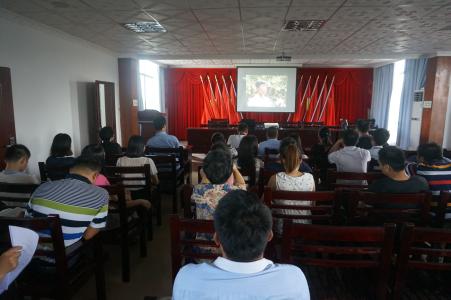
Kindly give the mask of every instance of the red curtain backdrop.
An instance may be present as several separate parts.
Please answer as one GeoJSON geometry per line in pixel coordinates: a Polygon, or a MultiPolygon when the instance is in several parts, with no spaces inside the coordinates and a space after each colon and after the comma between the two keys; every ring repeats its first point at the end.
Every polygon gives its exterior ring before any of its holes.
{"type": "MultiPolygon", "coordinates": [[[[202,76],[208,95],[211,88],[205,78],[209,75],[214,94],[217,89],[215,75],[216,75],[222,89],[222,75],[226,79],[226,83],[230,89],[230,75],[233,80],[236,88],[236,78],[237,72],[235,68],[225,68],[221,69],[207,68],[168,68],[165,73],[166,105],[169,132],[182,140],[186,139],[187,127],[200,127],[204,108],[204,93],[200,76],[202,76]]],[[[345,118],[352,122],[359,118],[366,118],[371,104],[373,73],[372,68],[301,68],[298,72],[298,86],[301,75],[303,75],[303,83],[297,96],[296,113],[302,118],[304,111],[299,111],[299,104],[309,76],[312,77],[310,85],[312,89],[318,75],[320,75],[317,90],[315,94],[317,99],[325,77],[328,74],[327,89],[330,85],[331,78],[335,76],[334,85],[330,95],[329,101],[333,101],[335,112],[326,109],[323,119],[327,116],[327,124],[337,124],[340,118],[345,118]]],[[[258,122],[286,122],[289,113],[243,113],[244,118],[254,119],[258,122]]],[[[326,95],[322,95],[322,102],[326,95]]],[[[315,103],[313,97],[311,105],[315,103]]],[[[303,106],[305,109],[306,98],[303,106]]]]}

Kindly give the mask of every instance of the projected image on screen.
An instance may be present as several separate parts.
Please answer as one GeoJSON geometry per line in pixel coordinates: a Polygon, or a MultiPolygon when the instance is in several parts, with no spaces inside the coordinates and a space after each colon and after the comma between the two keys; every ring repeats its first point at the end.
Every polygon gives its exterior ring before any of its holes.
{"type": "Polygon", "coordinates": [[[282,76],[256,75],[246,75],[246,87],[247,107],[265,107],[269,108],[278,107],[286,107],[287,89],[287,76],[281,75],[282,76]]]}
{"type": "Polygon", "coordinates": [[[246,112],[293,112],[295,109],[296,68],[262,68],[240,67],[238,70],[238,78],[237,107],[238,111],[246,112]]]}

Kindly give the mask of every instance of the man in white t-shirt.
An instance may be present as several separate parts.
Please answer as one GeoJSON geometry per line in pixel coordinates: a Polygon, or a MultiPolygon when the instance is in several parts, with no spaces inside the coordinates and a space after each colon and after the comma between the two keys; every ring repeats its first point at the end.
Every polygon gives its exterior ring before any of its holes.
{"type": "Polygon", "coordinates": [[[227,144],[231,147],[235,149],[238,149],[242,138],[248,134],[248,125],[245,123],[239,123],[238,126],[238,134],[231,135],[228,137],[227,144]]]}
{"type": "Polygon", "coordinates": [[[342,139],[340,139],[333,145],[329,151],[328,159],[330,163],[335,164],[338,172],[342,172],[367,173],[367,163],[371,160],[371,156],[368,150],[356,147],[359,137],[358,133],[353,130],[349,129],[344,131],[342,139]]]}

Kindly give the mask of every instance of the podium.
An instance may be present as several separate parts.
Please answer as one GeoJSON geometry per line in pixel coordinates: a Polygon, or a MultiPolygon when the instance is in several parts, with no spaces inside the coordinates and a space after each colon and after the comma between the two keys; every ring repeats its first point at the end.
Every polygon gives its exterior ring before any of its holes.
{"type": "Polygon", "coordinates": [[[159,111],[155,110],[145,110],[141,111],[138,111],[138,122],[140,131],[140,135],[147,141],[149,138],[153,137],[156,131],[153,124],[153,120],[160,115],[162,115],[166,117],[166,113],[160,113],[159,111]]]}

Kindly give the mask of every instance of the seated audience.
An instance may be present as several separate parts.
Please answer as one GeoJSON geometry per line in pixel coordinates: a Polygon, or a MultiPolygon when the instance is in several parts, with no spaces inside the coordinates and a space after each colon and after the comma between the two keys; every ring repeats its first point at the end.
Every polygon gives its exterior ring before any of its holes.
{"type": "MultiPolygon", "coordinates": [[[[225,146],[226,142],[225,137],[223,133],[219,132],[214,132],[211,138],[211,150],[213,150],[214,145],[218,143],[224,144],[225,146]]],[[[238,154],[236,149],[231,147],[232,146],[228,145],[227,146],[233,158],[237,156],[238,154]]]]}
{"type": "Polygon", "coordinates": [[[71,147],[71,137],[67,134],[63,133],[59,133],[54,137],[51,148],[50,152],[50,156],[46,159],[46,165],[48,169],[48,179],[55,180],[64,178],[67,173],[63,170],[65,169],[69,170],[74,164],[75,160],[71,147]],[[61,170],[51,170],[53,169],[63,169],[61,170]]]}
{"type": "MultiPolygon", "coordinates": [[[[126,150],[125,156],[119,158],[117,162],[117,166],[122,167],[136,167],[143,166],[149,163],[150,167],[151,180],[152,184],[156,185],[159,183],[158,176],[158,172],[156,166],[154,162],[151,158],[145,156],[145,142],[142,136],[135,135],[130,137],[127,147],[127,152],[126,150]]],[[[123,174],[124,178],[129,177],[139,177],[139,174],[123,174]]],[[[136,181],[127,181],[127,184],[143,184],[143,181],[134,182],[136,181]]],[[[144,174],[140,175],[144,177],[144,174]]]]}
{"type": "Polygon", "coordinates": [[[409,176],[405,171],[405,156],[402,150],[394,146],[386,146],[380,150],[378,154],[379,158],[379,163],[382,173],[387,177],[376,181],[369,185],[368,191],[378,193],[416,193],[430,190],[427,182],[422,176],[409,176]]]}
{"type": "Polygon", "coordinates": [[[418,146],[418,163],[416,169],[416,174],[426,178],[433,195],[439,195],[441,191],[451,191],[451,160],[443,156],[443,151],[441,146],[435,143],[429,143],[418,146]]]}
{"type": "Polygon", "coordinates": [[[0,172],[0,182],[7,183],[35,184],[39,184],[39,180],[35,176],[31,175],[26,172],[28,166],[28,162],[31,155],[29,149],[23,145],[17,144],[7,147],[6,149],[4,158],[6,165],[4,170],[0,172]]]}
{"type": "Polygon", "coordinates": [[[99,133],[99,136],[101,140],[101,144],[103,147],[105,152],[105,156],[107,160],[108,160],[123,153],[121,147],[118,143],[114,141],[114,133],[113,129],[109,126],[106,126],[101,129],[99,133]]]}
{"type": "Polygon", "coordinates": [[[375,130],[373,134],[373,146],[369,149],[371,156],[372,159],[377,160],[379,159],[378,154],[380,150],[384,147],[388,146],[388,144],[387,143],[390,137],[389,131],[383,128],[378,128],[380,129],[375,130]]]}
{"type": "Polygon", "coordinates": [[[236,164],[240,170],[249,172],[254,169],[256,174],[256,178],[258,178],[258,173],[263,166],[263,161],[257,157],[258,143],[256,136],[252,135],[247,135],[241,139],[240,145],[238,149],[238,157],[236,160],[236,164]]]}
{"type": "Polygon", "coordinates": [[[327,171],[329,164],[327,156],[329,151],[332,146],[332,142],[330,140],[330,131],[328,127],[324,125],[318,132],[318,143],[314,145],[311,149],[311,153],[310,160],[312,162],[313,166],[320,170],[320,175],[321,181],[326,181],[327,171]]]}
{"type": "Polygon", "coordinates": [[[147,147],[158,148],[177,148],[182,146],[176,136],[170,135],[166,133],[166,119],[163,115],[159,115],[161,116],[156,117],[153,122],[156,132],[154,136],[150,138],[147,142],[147,147]]]}
{"type": "Polygon", "coordinates": [[[196,215],[197,219],[212,219],[215,208],[222,197],[229,192],[236,189],[246,189],[246,185],[244,180],[237,168],[232,162],[232,159],[229,152],[218,149],[209,152],[204,160],[202,169],[205,177],[202,181],[202,183],[194,186],[191,199],[196,205],[196,215]]]}
{"type": "Polygon", "coordinates": [[[331,148],[329,151],[328,159],[330,163],[335,164],[338,172],[344,172],[367,173],[367,164],[371,159],[370,153],[368,150],[356,147],[359,137],[358,133],[353,130],[349,129],[343,132],[343,138],[339,139],[331,148]]]}
{"type": "MultiPolygon", "coordinates": [[[[304,173],[299,171],[302,160],[301,152],[295,144],[289,144],[281,148],[280,157],[285,170],[284,172],[280,172],[272,176],[267,185],[274,190],[283,191],[309,191],[307,192],[315,191],[315,182],[313,176],[308,173],[304,173]]],[[[278,200],[280,204],[289,205],[304,205],[308,206],[312,204],[310,201],[279,200],[278,200]]],[[[292,215],[310,215],[310,211],[290,210],[285,209],[277,211],[281,213],[292,215]]],[[[279,233],[282,231],[282,220],[278,220],[277,229],[279,233]]]]}
{"type": "Polygon", "coordinates": [[[359,139],[357,144],[356,146],[360,148],[366,149],[368,150],[372,148],[372,138],[370,134],[369,133],[369,122],[366,120],[359,119],[356,123],[356,127],[359,135],[359,139]]]}
{"type": "Polygon", "coordinates": [[[302,142],[299,134],[292,134],[289,136],[295,140],[298,147],[302,155],[302,159],[306,159],[310,158],[306,155],[302,145],[302,142]]]}
{"type": "Polygon", "coordinates": [[[61,222],[65,246],[68,247],[83,238],[87,240],[95,236],[101,228],[105,227],[108,210],[108,201],[109,197],[107,191],[94,185],[96,178],[100,172],[102,167],[97,159],[78,157],[66,178],[59,180],[44,183],[35,190],[28,204],[26,215],[30,217],[45,217],[51,214],[59,215],[61,222]]]}
{"type": "MultiPolygon", "coordinates": [[[[281,162],[279,157],[279,160],[271,161],[270,161],[264,166],[265,170],[275,172],[283,172],[284,170],[283,164],[281,162]]],[[[284,148],[291,144],[297,146],[295,147],[299,147],[299,143],[297,140],[292,137],[287,137],[282,140],[280,145],[279,152],[280,153],[282,152],[284,148]]],[[[313,173],[312,169],[310,167],[307,163],[302,160],[301,163],[299,171],[305,173],[313,173]]],[[[300,150],[302,154],[302,150],[300,149],[300,150]]]]}
{"type": "Polygon", "coordinates": [[[242,122],[238,124],[238,134],[236,134],[230,135],[227,141],[227,144],[233,148],[236,149],[238,149],[242,138],[248,134],[248,126],[247,124],[242,122]]]}
{"type": "Polygon", "coordinates": [[[269,127],[266,131],[266,134],[267,140],[262,142],[258,145],[258,155],[262,158],[265,154],[265,149],[273,149],[278,150],[280,147],[280,140],[278,140],[278,128],[274,126],[271,126],[273,127],[269,127]]]}
{"type": "MultiPolygon", "coordinates": [[[[7,147],[5,153],[5,161],[6,165],[4,170],[0,174],[0,183],[25,184],[39,184],[40,182],[35,176],[31,175],[26,172],[30,156],[30,152],[26,146],[18,144],[7,147]]],[[[4,201],[1,205],[15,206],[20,208],[8,208],[2,209],[0,215],[5,216],[16,217],[23,213],[23,209],[19,207],[25,207],[25,204],[19,205],[22,203],[4,201]]],[[[6,193],[0,192],[1,197],[9,197],[22,198],[27,201],[30,197],[30,193],[6,193]]]]}
{"type": "Polygon", "coordinates": [[[296,266],[281,264],[276,264],[269,260],[265,259],[263,255],[267,244],[273,237],[271,212],[253,193],[242,191],[232,191],[221,199],[214,214],[214,222],[215,230],[214,241],[220,248],[222,255],[211,263],[191,264],[184,266],[178,273],[174,283],[173,300],[222,299],[289,299],[306,300],[310,299],[308,284],[302,271],[296,266]]]}

